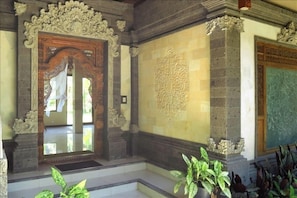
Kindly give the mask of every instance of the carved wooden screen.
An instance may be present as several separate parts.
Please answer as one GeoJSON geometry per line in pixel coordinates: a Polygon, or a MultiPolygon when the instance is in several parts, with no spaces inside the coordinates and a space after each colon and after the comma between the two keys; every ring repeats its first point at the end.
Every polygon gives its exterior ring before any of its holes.
{"type": "Polygon", "coordinates": [[[258,104],[257,129],[257,149],[258,155],[269,153],[275,151],[278,147],[280,145],[294,144],[297,140],[297,49],[292,47],[288,47],[284,45],[278,45],[261,41],[257,41],[257,100],[258,104]]]}
{"type": "Polygon", "coordinates": [[[66,58],[69,60],[73,61],[76,68],[85,78],[91,79],[92,83],[92,103],[94,115],[93,114],[94,126],[94,151],[97,156],[101,156],[103,152],[103,115],[104,111],[103,100],[103,80],[104,48],[104,42],[99,40],[74,37],[69,37],[43,33],[39,33],[38,40],[38,129],[39,139],[38,143],[39,149],[39,160],[42,161],[44,157],[43,152],[44,124],[43,120],[44,114],[44,75],[46,71],[52,71],[56,66],[60,64],[62,60],[66,58]]]}

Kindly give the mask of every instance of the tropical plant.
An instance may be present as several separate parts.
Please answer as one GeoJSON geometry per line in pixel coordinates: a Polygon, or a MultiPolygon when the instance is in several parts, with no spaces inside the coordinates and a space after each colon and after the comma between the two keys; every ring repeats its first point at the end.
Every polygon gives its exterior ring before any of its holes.
{"type": "Polygon", "coordinates": [[[178,180],[174,187],[174,193],[177,193],[182,185],[184,185],[184,191],[185,195],[188,195],[188,198],[193,198],[197,194],[200,187],[203,187],[207,192],[213,196],[217,195],[221,192],[228,197],[231,198],[231,193],[229,188],[230,186],[230,179],[227,171],[223,171],[223,165],[221,161],[215,160],[209,160],[208,154],[206,150],[202,146],[200,149],[201,159],[197,159],[194,155],[189,158],[184,154],[182,154],[182,157],[187,166],[187,171],[185,174],[183,171],[175,170],[169,171],[174,177],[178,178],[178,180]]]}
{"type": "MultiPolygon", "coordinates": [[[[90,198],[89,193],[85,186],[86,184],[86,180],[82,180],[82,181],[69,187],[68,186],[64,178],[59,171],[55,168],[51,167],[51,174],[54,181],[54,182],[62,188],[62,190],[60,193],[60,198],[90,198]]],[[[48,190],[43,190],[34,197],[37,198],[54,198],[55,194],[52,191],[48,190]]]]}
{"type": "Polygon", "coordinates": [[[287,149],[283,146],[279,146],[279,152],[275,152],[276,156],[277,168],[277,172],[271,172],[271,167],[269,170],[260,165],[256,163],[257,171],[257,176],[256,185],[259,189],[258,193],[260,197],[279,198],[297,198],[297,171],[296,166],[297,158],[296,153],[291,150],[288,144],[287,149]]]}

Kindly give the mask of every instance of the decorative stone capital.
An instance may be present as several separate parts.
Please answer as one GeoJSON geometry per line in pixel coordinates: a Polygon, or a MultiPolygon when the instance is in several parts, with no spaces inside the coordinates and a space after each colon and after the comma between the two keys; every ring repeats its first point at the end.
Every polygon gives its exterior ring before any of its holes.
{"type": "Polygon", "coordinates": [[[277,41],[289,44],[296,45],[297,45],[297,34],[295,24],[294,22],[290,22],[289,24],[288,22],[288,25],[282,28],[280,33],[277,36],[277,41]]]}
{"type": "Polygon", "coordinates": [[[134,46],[132,46],[132,48],[131,46],[129,50],[131,57],[135,57],[139,55],[139,48],[134,46]]]}
{"type": "Polygon", "coordinates": [[[22,119],[15,119],[14,126],[13,124],[13,129],[16,135],[17,134],[34,133],[38,133],[38,115],[37,111],[30,111],[26,114],[26,118],[24,120],[22,119]]]}
{"type": "Polygon", "coordinates": [[[63,4],[59,1],[58,6],[55,4],[49,4],[47,9],[41,9],[40,16],[32,16],[31,22],[24,22],[25,29],[25,33],[26,39],[24,44],[28,48],[32,48],[37,45],[36,39],[39,31],[61,34],[77,36],[81,36],[91,38],[106,40],[108,41],[108,45],[112,53],[113,57],[117,57],[119,55],[118,48],[118,36],[114,34],[114,30],[108,27],[108,23],[105,19],[104,21],[101,12],[95,12],[93,8],[89,9],[89,7],[82,2],[70,0],[63,4]]]}
{"type": "Polygon", "coordinates": [[[27,8],[27,4],[24,3],[14,2],[15,15],[18,16],[19,16],[24,13],[26,12],[27,8]]]}
{"type": "Polygon", "coordinates": [[[226,30],[230,30],[234,29],[240,32],[242,32],[244,31],[243,26],[243,20],[239,18],[226,15],[222,16],[224,17],[219,17],[212,20],[206,23],[207,27],[207,35],[210,35],[216,27],[220,27],[219,28],[224,31],[226,30]]]}
{"type": "Polygon", "coordinates": [[[208,145],[207,150],[217,153],[225,155],[234,154],[240,154],[244,149],[244,140],[242,137],[236,144],[234,143],[230,140],[221,140],[218,145],[215,142],[213,138],[210,138],[208,142],[208,145]]]}
{"type": "Polygon", "coordinates": [[[116,23],[118,28],[122,33],[125,29],[126,25],[126,21],[124,20],[119,20],[115,21],[118,23],[116,23]]]}
{"type": "Polygon", "coordinates": [[[125,125],[126,121],[126,119],[123,114],[118,113],[117,110],[113,109],[114,108],[109,108],[108,111],[108,117],[109,123],[109,127],[123,127],[125,125]]]}

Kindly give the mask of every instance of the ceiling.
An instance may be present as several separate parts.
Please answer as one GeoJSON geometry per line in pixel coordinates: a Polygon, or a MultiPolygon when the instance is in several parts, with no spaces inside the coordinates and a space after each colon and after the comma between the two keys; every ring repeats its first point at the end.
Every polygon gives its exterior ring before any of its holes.
{"type": "MultiPolygon", "coordinates": [[[[284,8],[289,9],[293,11],[296,11],[297,13],[297,0],[265,0],[265,1],[276,5],[284,8]]],[[[134,8],[135,7],[140,4],[144,2],[146,0],[114,0],[117,1],[127,3],[128,3],[134,4],[134,8]]]]}
{"type": "Polygon", "coordinates": [[[293,11],[297,12],[297,0],[267,0],[265,1],[279,6],[285,8],[289,9],[293,11]]]}

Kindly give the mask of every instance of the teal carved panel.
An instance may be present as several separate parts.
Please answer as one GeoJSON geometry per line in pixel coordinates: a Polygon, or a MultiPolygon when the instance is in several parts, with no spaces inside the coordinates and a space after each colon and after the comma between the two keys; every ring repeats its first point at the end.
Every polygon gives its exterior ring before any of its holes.
{"type": "Polygon", "coordinates": [[[266,104],[267,112],[266,131],[266,148],[269,149],[277,147],[281,145],[291,144],[297,142],[297,70],[282,68],[266,67],[266,104]]]}

